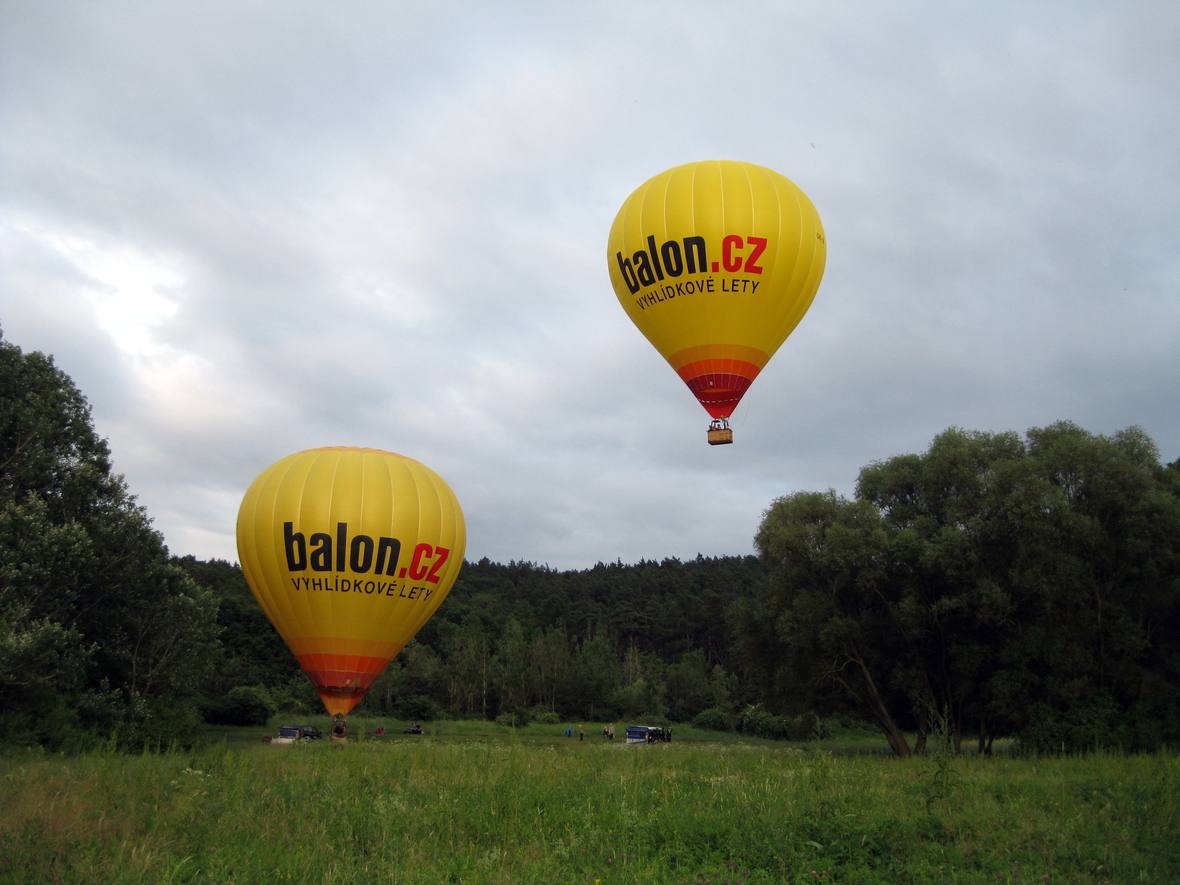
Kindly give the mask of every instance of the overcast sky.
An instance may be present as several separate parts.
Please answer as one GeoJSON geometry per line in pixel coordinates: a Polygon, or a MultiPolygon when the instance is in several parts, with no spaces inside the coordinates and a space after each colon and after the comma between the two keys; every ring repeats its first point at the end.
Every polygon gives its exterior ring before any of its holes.
{"type": "Polygon", "coordinates": [[[468,519],[468,559],[528,560],[567,570],[606,561],[749,553],[762,512],[779,496],[801,490],[853,491],[860,467],[896,454],[922,451],[946,427],[1019,432],[1067,418],[1098,434],[1142,425],[1168,462],[1180,456],[1180,4],[1158,2],[592,2],[568,3],[6,2],[0,8],[0,325],[8,342],[50,353],[86,395],[115,463],[174,553],[237,560],[233,530],[242,493],[260,471],[286,453],[321,445],[367,445],[409,454],[434,468],[454,487],[468,519]],[[770,166],[798,183],[820,211],[828,242],[827,272],[811,310],[734,413],[735,445],[706,446],[707,413],[625,316],[608,282],[606,238],[617,208],[636,186],[667,167],[699,159],[738,159],[770,166]]]}

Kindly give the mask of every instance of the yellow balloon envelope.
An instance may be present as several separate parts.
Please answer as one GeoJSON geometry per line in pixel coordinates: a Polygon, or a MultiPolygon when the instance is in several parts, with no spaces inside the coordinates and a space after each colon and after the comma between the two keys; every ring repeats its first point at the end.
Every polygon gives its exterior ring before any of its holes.
{"type": "Polygon", "coordinates": [[[453,491],[434,471],[414,459],[376,449],[331,446],[299,452],[280,459],[256,478],[244,496],[237,520],[237,544],[244,575],[257,600],[316,687],[330,715],[346,714],[358,703],[379,674],[434,613],[450,591],[463,563],[466,536],[463,514],[453,491]]]}
{"type": "Polygon", "coordinates": [[[628,316],[674,369],[714,419],[725,423],[759,372],[804,316],[818,289],[826,261],[826,241],[818,213],[806,195],[785,176],[764,167],[736,161],[704,161],[674,167],[648,180],[628,197],[615,218],[608,240],[608,261],[613,288],[628,316]]]}

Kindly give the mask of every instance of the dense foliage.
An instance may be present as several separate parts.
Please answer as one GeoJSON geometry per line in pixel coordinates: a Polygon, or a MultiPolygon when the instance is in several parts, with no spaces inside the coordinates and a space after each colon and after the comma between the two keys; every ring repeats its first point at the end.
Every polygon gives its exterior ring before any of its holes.
{"type": "MultiPolygon", "coordinates": [[[[562,717],[603,720],[623,716],[641,716],[659,720],[687,721],[708,707],[735,709],[744,700],[731,669],[724,614],[735,593],[744,593],[762,573],[755,556],[600,565],[588,570],[563,572],[528,563],[497,564],[486,560],[466,563],[446,603],[373,686],[357,712],[417,719],[474,717],[491,719],[508,712],[532,719],[548,711],[562,717]]],[[[239,685],[264,685],[281,707],[315,713],[319,700],[253,602],[237,565],[184,558],[178,563],[219,593],[225,665],[212,679],[218,693],[239,685]]]]}
{"type": "Polygon", "coordinates": [[[1061,423],[1019,436],[947,430],[924,455],[906,455],[868,466],[860,474],[855,501],[830,493],[797,493],[775,501],[758,532],[757,544],[770,573],[754,597],[739,606],[737,634],[750,652],[746,658],[771,703],[786,704],[835,684],[878,724],[899,756],[912,751],[904,730],[916,729],[919,749],[935,730],[958,746],[965,731],[973,731],[985,753],[996,735],[1018,735],[1024,744],[1047,752],[1112,746],[1144,750],[1180,737],[1180,463],[1162,466],[1153,442],[1136,427],[1107,438],[1061,423]]]}
{"type": "MultiPolygon", "coordinates": [[[[754,540],[759,555],[603,564],[581,571],[559,571],[530,563],[467,562],[446,604],[377,681],[357,712],[414,719],[474,717],[509,722],[633,718],[683,722],[771,737],[819,737],[831,716],[873,720],[899,756],[923,749],[932,734],[958,748],[967,733],[988,753],[996,736],[1017,736],[1025,747],[1053,751],[1111,746],[1139,749],[1180,742],[1180,461],[1164,467],[1152,441],[1136,427],[1105,438],[1063,422],[1019,436],[947,430],[921,455],[903,455],[864,468],[853,500],[830,492],[795,492],[772,503],[754,540]]],[[[68,747],[104,739],[132,747],[192,736],[196,722],[260,722],[277,710],[316,714],[319,699],[254,601],[236,564],[172,556],[111,466],[107,444],[94,433],[86,400],[49,357],[0,341],[0,726],[25,742],[68,747]]]]}
{"type": "Polygon", "coordinates": [[[19,741],[64,745],[84,744],[96,735],[130,745],[165,741],[192,731],[197,693],[217,660],[216,598],[170,560],[162,539],[111,467],[107,444],[94,433],[86,400],[51,358],[38,353],[27,354],[0,338],[0,730],[19,741]]]}

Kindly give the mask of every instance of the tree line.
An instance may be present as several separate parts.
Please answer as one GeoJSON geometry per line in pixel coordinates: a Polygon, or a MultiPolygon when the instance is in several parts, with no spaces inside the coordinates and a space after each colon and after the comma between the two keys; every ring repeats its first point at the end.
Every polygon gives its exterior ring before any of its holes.
{"type": "MultiPolygon", "coordinates": [[[[640,717],[658,722],[691,722],[776,736],[813,736],[827,717],[874,722],[896,754],[920,751],[934,738],[988,752],[998,736],[1044,751],[1157,747],[1180,739],[1180,462],[1162,465],[1155,444],[1137,427],[1106,437],[1062,422],[1021,435],[949,429],[925,451],[865,466],[850,500],[832,491],[792,493],[771,503],[754,540],[756,555],[601,564],[565,572],[528,562],[467,562],[443,607],[376,682],[356,712],[422,720],[435,716],[598,721],[640,717]]],[[[245,721],[275,711],[318,714],[318,697],[255,602],[236,563],[172,555],[111,465],[108,445],[94,431],[85,397],[51,359],[0,339],[0,728],[26,742],[68,748],[103,741],[130,747],[192,738],[202,721],[245,721]]]]}

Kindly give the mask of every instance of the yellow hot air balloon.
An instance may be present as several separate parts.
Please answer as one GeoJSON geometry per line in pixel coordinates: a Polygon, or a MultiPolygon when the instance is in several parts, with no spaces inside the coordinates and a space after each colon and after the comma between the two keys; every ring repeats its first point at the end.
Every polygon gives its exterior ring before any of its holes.
{"type": "Polygon", "coordinates": [[[711,445],[733,441],[728,419],[750,385],[809,308],[819,286],[826,260],[826,241],[818,213],[806,195],[785,176],[764,167],[737,161],[702,161],[674,167],[648,180],[630,195],[619,210],[608,237],[608,262],[613,289],[628,316],[674,369],[713,418],[708,438],[711,445]]]}
{"type": "Polygon", "coordinates": [[[344,716],[359,702],[374,680],[438,608],[451,589],[464,560],[465,524],[458,500],[446,482],[431,469],[410,457],[369,448],[327,447],[298,452],[280,459],[260,474],[245,493],[237,520],[237,544],[243,572],[254,596],[314,684],[328,712],[334,716],[344,716]]]}

